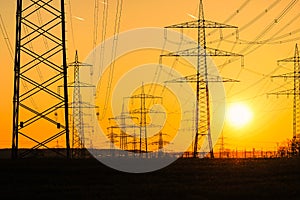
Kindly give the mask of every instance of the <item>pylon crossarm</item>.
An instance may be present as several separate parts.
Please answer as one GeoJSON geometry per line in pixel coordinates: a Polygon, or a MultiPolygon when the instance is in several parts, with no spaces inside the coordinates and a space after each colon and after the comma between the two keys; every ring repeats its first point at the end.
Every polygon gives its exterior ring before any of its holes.
{"type": "MultiPolygon", "coordinates": [[[[77,86],[73,85],[75,83],[73,82],[69,83],[68,84],[69,89],[70,88],[74,88],[78,87],[83,88],[95,88],[95,86],[89,85],[78,85],[80,86],[75,85],[77,86]]],[[[61,88],[64,86],[59,86],[57,87],[61,88]]]]}
{"type": "Polygon", "coordinates": [[[283,62],[291,62],[296,63],[294,62],[299,62],[299,58],[295,57],[289,57],[291,58],[281,59],[283,60],[278,60],[277,63],[279,64],[283,62]]]}
{"type": "Polygon", "coordinates": [[[111,126],[106,129],[119,129],[121,127],[119,126],[111,126]]]}
{"type": "Polygon", "coordinates": [[[291,78],[300,78],[300,74],[298,74],[298,75],[293,72],[289,72],[291,73],[287,73],[279,75],[271,76],[271,78],[282,78],[286,79],[291,78]]]}
{"type": "Polygon", "coordinates": [[[153,135],[154,136],[160,136],[161,135],[170,137],[168,134],[164,133],[162,134],[158,133],[153,135]]]}
{"type": "Polygon", "coordinates": [[[238,27],[221,23],[211,21],[203,20],[193,20],[195,21],[191,21],[177,24],[164,27],[167,28],[234,28],[234,29],[238,28],[238,27]]]}
{"type": "Polygon", "coordinates": [[[74,66],[78,67],[82,67],[84,66],[88,67],[92,67],[93,65],[87,63],[77,62],[71,62],[73,63],[69,63],[68,66],[71,67],[76,67],[74,66]]]}
{"type": "Polygon", "coordinates": [[[95,88],[97,86],[87,83],[86,83],[79,81],[79,87],[91,87],[95,88]]]}
{"type": "Polygon", "coordinates": [[[268,97],[270,95],[274,95],[278,96],[285,95],[287,96],[292,95],[290,96],[295,95],[300,95],[300,93],[294,93],[296,92],[292,89],[288,89],[290,90],[285,90],[277,92],[271,93],[267,93],[268,97]]]}
{"type": "Polygon", "coordinates": [[[126,125],[122,126],[112,126],[107,128],[121,129],[133,129],[138,128],[141,126],[133,125],[126,125]]]}
{"type": "Polygon", "coordinates": [[[149,112],[149,114],[165,114],[165,112],[153,110],[150,109],[149,112]]]}
{"type": "MultiPolygon", "coordinates": [[[[156,111],[152,111],[154,110],[148,109],[147,108],[141,113],[148,114],[166,114],[164,112],[156,111]]],[[[131,114],[140,114],[141,112],[141,110],[139,109],[135,109],[129,112],[131,114]]],[[[137,116],[136,118],[138,119],[137,116]]]]}
{"type": "Polygon", "coordinates": [[[158,99],[162,99],[162,97],[158,97],[153,95],[143,94],[137,94],[139,95],[134,95],[129,97],[125,97],[125,98],[130,99],[136,99],[145,98],[158,99]]]}
{"type": "MultiPolygon", "coordinates": [[[[166,145],[171,143],[167,141],[162,141],[163,145],[166,145]]],[[[151,143],[149,144],[151,145],[157,145],[161,142],[153,142],[151,143]]]]}
{"type": "MultiPolygon", "coordinates": [[[[97,86],[87,83],[79,82],[79,85],[73,85],[75,84],[74,80],[73,82],[68,83],[68,87],[72,88],[73,87],[79,87],[83,88],[81,87],[86,88],[84,87],[88,88],[92,88],[90,87],[94,88],[97,86]]],[[[59,87],[60,88],[64,86],[61,85],[57,87],[59,87]]]]}
{"type": "MultiPolygon", "coordinates": [[[[225,57],[230,56],[243,57],[243,55],[226,51],[212,48],[207,47],[205,50],[199,52],[199,50],[196,46],[195,48],[192,48],[175,52],[159,55],[162,57],[179,57],[190,56],[194,57],[203,56],[213,56],[211,57],[218,56],[223,56],[225,57]]],[[[204,47],[199,47],[202,48],[204,47]]]]}
{"type": "Polygon", "coordinates": [[[111,117],[113,118],[108,118],[108,120],[113,120],[128,119],[138,119],[138,117],[134,117],[126,115],[119,115],[121,116],[111,117]]]}
{"type": "Polygon", "coordinates": [[[237,80],[226,78],[224,78],[219,76],[207,75],[207,79],[206,81],[202,75],[200,78],[200,80],[197,80],[197,75],[189,75],[189,76],[177,78],[172,80],[166,81],[166,83],[179,83],[192,82],[190,83],[205,82],[203,83],[208,82],[240,82],[237,80]]]}
{"type": "Polygon", "coordinates": [[[124,126],[120,125],[115,125],[117,126],[111,126],[106,129],[130,129],[139,128],[139,126],[133,125],[122,125],[124,126]]]}
{"type": "Polygon", "coordinates": [[[222,77],[213,75],[209,75],[208,74],[207,79],[206,81],[205,80],[201,80],[201,82],[237,82],[241,82],[238,80],[227,78],[222,77]]]}
{"type": "Polygon", "coordinates": [[[90,108],[88,109],[95,108],[99,108],[99,107],[86,102],[80,102],[79,105],[75,105],[78,103],[72,102],[70,103],[69,104],[69,108],[74,108],[72,109],[77,108],[90,108]]]}
{"type": "Polygon", "coordinates": [[[144,114],[148,114],[150,111],[150,109],[145,108],[145,110],[144,108],[142,112],[140,108],[137,109],[135,109],[131,111],[129,111],[129,114],[139,114],[143,113],[144,114]]]}
{"type": "Polygon", "coordinates": [[[231,56],[236,57],[244,57],[243,55],[227,51],[216,49],[207,47],[206,50],[206,55],[209,56],[225,56],[225,57],[229,56],[233,57],[231,56]]]}

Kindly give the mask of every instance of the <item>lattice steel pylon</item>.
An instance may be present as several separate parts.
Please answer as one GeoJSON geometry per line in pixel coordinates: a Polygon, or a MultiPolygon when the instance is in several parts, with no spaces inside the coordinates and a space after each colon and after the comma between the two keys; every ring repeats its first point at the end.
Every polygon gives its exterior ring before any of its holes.
{"type": "Polygon", "coordinates": [[[97,106],[82,101],[81,87],[82,88],[96,88],[93,85],[86,83],[80,81],[80,68],[83,67],[92,67],[92,65],[85,63],[79,61],[78,52],[76,49],[75,57],[75,61],[69,64],[68,66],[74,68],[74,81],[68,84],[68,87],[72,87],[73,89],[73,100],[70,107],[73,111],[72,119],[73,121],[72,144],[72,157],[82,157],[81,153],[82,153],[85,147],[85,133],[84,114],[83,109],[90,109],[97,108],[97,106]]]}
{"type": "Polygon", "coordinates": [[[163,139],[163,136],[168,136],[170,135],[163,133],[161,130],[159,133],[154,135],[154,136],[158,137],[158,140],[151,143],[153,145],[157,145],[158,147],[158,152],[161,153],[162,153],[163,149],[164,146],[168,144],[170,144],[170,142],[163,139]]]}
{"type": "Polygon", "coordinates": [[[12,158],[17,158],[24,157],[34,152],[34,150],[43,148],[50,149],[60,155],[70,157],[68,109],[67,71],[65,33],[65,23],[64,0],[47,1],[41,0],[36,0],[26,1],[27,5],[23,5],[23,0],[17,0],[16,31],[15,61],[14,66],[14,84],[13,107],[13,125],[12,148],[12,158]],[[61,136],[65,136],[65,145],[66,151],[62,152],[50,147],[53,141],[61,136]],[[58,121],[55,120],[53,115],[59,109],[63,110],[63,117],[58,121]],[[59,84],[64,85],[62,96],[58,93],[57,88],[59,84]],[[43,22],[33,15],[38,12],[43,18],[43,22]],[[43,73],[43,79],[39,79],[37,72],[43,73]],[[25,83],[28,87],[22,89],[20,85],[25,83]],[[20,151],[20,145],[24,145],[25,150],[20,151]],[[32,99],[38,102],[38,106],[34,105],[32,99]],[[47,47],[43,47],[44,42],[47,41],[47,47]],[[33,51],[31,46],[34,46],[37,51],[33,51]]]}
{"type": "MultiPolygon", "coordinates": [[[[126,133],[126,119],[131,119],[131,117],[126,115],[124,111],[124,102],[122,106],[122,111],[120,115],[121,116],[117,116],[113,118],[109,118],[109,121],[114,120],[119,120],[120,122],[119,126],[116,127],[120,129],[120,136],[119,134],[120,142],[120,149],[123,150],[127,150],[127,139],[128,137],[126,133]]],[[[114,143],[113,141],[110,142],[114,143]]]]}
{"type": "Polygon", "coordinates": [[[109,140],[110,138],[110,150],[112,154],[110,155],[114,156],[115,150],[114,152],[115,148],[115,143],[119,141],[115,139],[117,138],[116,137],[119,135],[117,134],[113,131],[119,127],[111,126],[109,127],[107,127],[108,135],[109,140]]]}
{"type": "Polygon", "coordinates": [[[151,113],[150,112],[146,105],[146,99],[150,99],[155,100],[153,99],[158,99],[162,100],[162,97],[146,94],[144,89],[144,85],[142,83],[141,92],[142,93],[135,95],[133,95],[129,97],[125,97],[128,99],[138,99],[140,102],[140,107],[134,110],[130,111],[129,110],[129,114],[135,114],[139,115],[139,125],[140,133],[139,137],[140,141],[140,148],[139,150],[141,154],[143,151],[143,147],[142,149],[143,144],[143,142],[145,147],[144,150],[147,154],[148,153],[147,128],[148,124],[147,123],[147,114],[151,113]],[[144,141],[143,140],[144,137],[144,141]]]}
{"type": "Polygon", "coordinates": [[[294,85],[293,89],[281,91],[273,93],[268,93],[268,95],[278,95],[276,96],[283,95],[287,95],[287,96],[291,95],[294,97],[293,102],[293,140],[300,139],[300,60],[298,46],[296,43],[295,47],[294,56],[292,57],[276,61],[279,63],[285,62],[290,63],[294,63],[294,72],[273,76],[270,78],[276,78],[293,79],[293,83],[294,85]]]}
{"type": "MultiPolygon", "coordinates": [[[[120,115],[108,119],[111,124],[113,120],[119,124],[115,126],[111,126],[108,128],[115,129],[119,129],[120,131],[119,139],[120,145],[120,149],[123,150],[128,150],[128,137],[131,137],[131,135],[127,134],[127,130],[130,129],[134,129],[138,127],[135,125],[128,125],[126,122],[126,120],[134,120],[132,119],[138,120],[138,118],[136,117],[130,116],[128,112],[125,112],[124,103],[123,101],[122,107],[122,111],[120,115]]],[[[114,143],[111,138],[110,138],[112,143],[114,143]]]]}
{"type": "MultiPolygon", "coordinates": [[[[195,125],[194,121],[195,117],[195,111],[193,110],[187,110],[189,111],[185,111],[183,115],[184,117],[182,121],[184,125],[182,129],[180,130],[183,132],[192,132],[192,141],[193,141],[195,137],[195,125]]],[[[192,152],[194,148],[194,143],[192,142],[191,147],[188,151],[191,149],[192,152]]]]}
{"type": "Polygon", "coordinates": [[[214,159],[213,146],[211,136],[210,112],[209,97],[209,90],[208,88],[209,82],[236,82],[236,80],[230,79],[226,79],[216,76],[212,76],[208,74],[207,57],[212,56],[238,56],[242,57],[242,55],[234,53],[212,48],[207,47],[206,36],[206,29],[225,29],[223,28],[232,29],[236,29],[238,27],[211,21],[205,20],[204,13],[203,4],[202,0],[200,0],[199,9],[198,20],[183,23],[169,26],[164,28],[187,29],[197,29],[197,47],[167,54],[161,55],[161,57],[166,57],[173,56],[178,57],[193,56],[197,57],[197,73],[194,75],[188,76],[173,80],[167,82],[191,82],[196,83],[196,90],[195,133],[195,137],[193,155],[196,158],[198,154],[198,146],[199,136],[207,136],[209,149],[210,149],[210,157],[214,159]]]}

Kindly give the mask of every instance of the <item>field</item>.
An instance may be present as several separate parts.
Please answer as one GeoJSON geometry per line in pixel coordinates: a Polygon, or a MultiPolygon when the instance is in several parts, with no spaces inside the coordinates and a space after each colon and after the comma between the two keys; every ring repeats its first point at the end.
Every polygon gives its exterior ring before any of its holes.
{"type": "Polygon", "coordinates": [[[285,159],[180,159],[171,165],[161,170],[155,172],[143,174],[129,174],[116,171],[105,166],[93,159],[70,160],[58,159],[32,159],[14,160],[4,159],[0,160],[0,174],[1,176],[0,199],[31,199],[138,199],[239,199],[300,199],[300,158],[287,158],[285,159]]]}

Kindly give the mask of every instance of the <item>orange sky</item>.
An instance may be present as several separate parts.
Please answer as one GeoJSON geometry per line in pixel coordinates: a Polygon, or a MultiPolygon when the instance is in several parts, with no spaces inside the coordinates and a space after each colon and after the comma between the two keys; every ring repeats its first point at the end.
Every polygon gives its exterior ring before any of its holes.
{"type": "MultiPolygon", "coordinates": [[[[212,32],[207,38],[208,46],[238,53],[245,54],[245,66],[241,69],[240,60],[219,68],[222,76],[240,80],[240,83],[226,83],[225,86],[228,104],[236,102],[241,102],[249,106],[253,113],[253,120],[247,126],[237,129],[226,123],[224,129],[225,143],[228,148],[240,148],[275,149],[277,141],[279,144],[292,136],[292,97],[287,98],[283,96],[279,98],[272,96],[267,98],[266,93],[290,88],[293,86],[282,80],[272,80],[269,76],[288,72],[293,69],[292,64],[285,64],[283,69],[277,66],[277,60],[293,56],[294,48],[300,33],[299,28],[299,15],[300,1],[295,5],[286,14],[280,15],[291,1],[287,0],[280,1],[276,0],[267,1],[255,0],[250,1],[240,0],[230,0],[226,1],[216,0],[204,0],[205,15],[208,20],[226,23],[240,27],[239,39],[236,43],[235,36],[225,37],[233,31],[223,31],[224,40],[220,40],[220,31],[212,32]],[[262,45],[244,44],[244,41],[252,41],[256,39],[260,41],[272,40],[262,45]],[[278,41],[273,39],[291,33],[288,37],[281,37],[278,41]],[[240,7],[246,2],[245,8],[240,7]],[[278,19],[276,24],[274,19],[278,19]]],[[[154,0],[150,1],[142,0],[124,0],[121,22],[121,31],[146,27],[162,27],[182,22],[193,20],[188,14],[197,15],[198,0],[154,0]]],[[[83,21],[70,17],[69,6],[69,1],[66,0],[68,48],[68,62],[73,61],[75,49],[79,50],[81,61],[93,50],[94,24],[94,0],[71,0],[72,15],[83,19],[83,21]],[[75,44],[73,41],[70,20],[72,19],[75,44]]],[[[1,83],[0,90],[2,96],[0,102],[0,147],[11,147],[12,113],[13,65],[4,38],[0,34],[0,60],[1,66],[0,79],[1,83]]],[[[15,1],[0,0],[0,12],[7,30],[10,41],[14,46],[15,16],[15,1]]],[[[109,23],[107,29],[107,36],[111,36],[114,24],[116,1],[109,0],[109,23]]],[[[228,59],[218,58],[214,60],[217,65],[225,63],[228,59]]],[[[101,27],[102,11],[103,4],[100,4],[100,10],[99,27],[101,27]]],[[[100,29],[97,43],[100,44],[101,34],[100,29]]]]}

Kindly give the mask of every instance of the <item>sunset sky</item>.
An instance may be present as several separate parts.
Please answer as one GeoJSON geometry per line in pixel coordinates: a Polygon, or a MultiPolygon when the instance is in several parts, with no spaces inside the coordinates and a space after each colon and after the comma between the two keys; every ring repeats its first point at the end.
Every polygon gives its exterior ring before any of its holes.
{"type": "MultiPolygon", "coordinates": [[[[277,79],[271,79],[271,76],[291,72],[293,68],[293,63],[277,65],[277,60],[293,56],[296,43],[300,41],[300,2],[296,0],[230,0],[226,1],[216,0],[203,0],[206,19],[239,27],[238,38],[234,30],[225,30],[207,31],[207,46],[237,53],[244,55],[244,66],[241,66],[241,59],[213,58],[221,76],[239,80],[239,83],[225,83],[226,98],[227,108],[236,104],[245,106],[249,115],[249,121],[242,125],[238,125],[228,119],[225,122],[223,132],[225,140],[225,148],[252,149],[250,148],[275,150],[277,145],[281,145],[288,139],[292,138],[292,109],[293,97],[279,96],[267,96],[268,93],[289,89],[293,87],[291,80],[277,79]]],[[[193,20],[193,16],[197,16],[198,0],[124,0],[120,28],[120,32],[126,31],[137,28],[152,27],[164,27],[170,25],[193,20]]],[[[67,32],[67,52],[68,62],[73,62],[75,50],[77,49],[81,60],[85,60],[94,47],[93,40],[94,36],[94,18],[95,0],[66,0],[67,32]]],[[[13,62],[6,44],[6,40],[0,32],[0,60],[1,66],[0,79],[1,83],[0,90],[1,97],[0,104],[0,148],[7,148],[11,146],[12,130],[13,67],[13,62]]],[[[15,16],[16,0],[0,0],[0,14],[3,20],[8,36],[13,48],[15,39],[15,16]]],[[[108,0],[108,12],[107,39],[113,35],[117,0],[108,0]]],[[[101,43],[102,12],[104,4],[99,0],[99,19],[97,45],[101,43]]],[[[141,65],[142,61],[137,61],[133,58],[127,58],[126,62],[135,62],[141,65]]],[[[187,32],[192,36],[191,32],[187,32]]]]}

